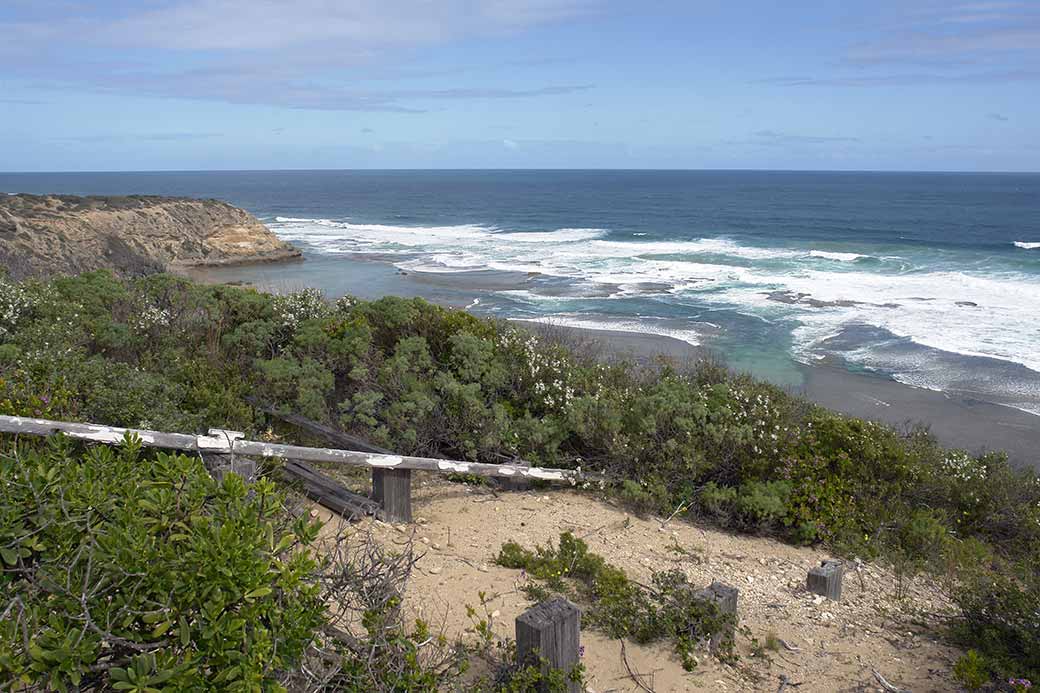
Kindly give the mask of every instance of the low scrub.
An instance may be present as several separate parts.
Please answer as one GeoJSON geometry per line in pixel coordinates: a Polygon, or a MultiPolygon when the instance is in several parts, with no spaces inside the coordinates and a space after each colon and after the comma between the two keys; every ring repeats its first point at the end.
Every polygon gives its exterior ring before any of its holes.
{"type": "MultiPolygon", "coordinates": [[[[243,288],[199,285],[164,275],[124,281],[100,272],[43,283],[0,283],[0,412],[183,431],[221,427],[257,433],[268,427],[264,416],[248,403],[248,395],[262,395],[269,404],[341,427],[399,453],[450,457],[493,463],[520,458],[541,464],[599,472],[607,490],[645,511],[684,515],[741,531],[768,534],[793,543],[825,543],[843,554],[890,561],[904,577],[923,570],[947,576],[958,601],[974,619],[999,618],[972,606],[986,580],[971,579],[965,565],[1008,578],[1027,598],[1002,604],[1028,621],[1026,606],[1036,594],[1036,583],[1021,579],[1040,554],[1040,485],[1034,472],[1014,471],[1000,453],[973,455],[941,447],[923,430],[902,431],[833,413],[748,376],[730,374],[712,362],[677,368],[639,369],[623,362],[603,363],[570,348],[566,341],[445,309],[417,299],[387,298],[369,302],[346,297],[330,303],[312,289],[278,297],[243,288]]],[[[994,628],[993,645],[979,645],[981,656],[992,656],[994,672],[1017,676],[1033,665],[1015,653],[1029,651],[1020,630],[994,628]]]]}
{"type": "Polygon", "coordinates": [[[525,588],[527,595],[540,602],[554,592],[574,598],[585,607],[584,621],[614,638],[629,638],[640,644],[670,639],[686,670],[692,670],[697,665],[694,651],[701,642],[719,634],[718,653],[727,658],[733,655],[733,640],[724,634],[735,626],[731,617],[720,613],[715,604],[695,597],[696,588],[690,584],[684,574],[678,570],[653,573],[650,586],[642,586],[628,578],[622,570],[610,564],[600,555],[590,552],[586,543],[569,532],[560,534],[558,546],[549,545],[529,550],[512,541],[501,546],[496,562],[505,567],[522,570],[531,581],[525,588]]]}
{"type": "Polygon", "coordinates": [[[235,474],[214,482],[196,456],[142,453],[137,440],[127,439],[121,447],[99,446],[81,449],[59,436],[42,445],[12,447],[0,453],[0,645],[0,687],[5,690],[234,691],[334,690],[349,691],[433,691],[458,677],[465,660],[449,642],[432,642],[422,623],[406,631],[396,608],[411,557],[385,555],[369,544],[348,544],[346,536],[324,541],[320,552],[314,550],[321,525],[292,510],[272,482],[262,479],[248,488],[235,474]]]}

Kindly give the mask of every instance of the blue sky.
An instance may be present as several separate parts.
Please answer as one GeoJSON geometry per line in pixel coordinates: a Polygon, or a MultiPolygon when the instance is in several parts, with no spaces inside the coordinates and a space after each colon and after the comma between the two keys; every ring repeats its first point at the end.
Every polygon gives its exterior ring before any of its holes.
{"type": "Polygon", "coordinates": [[[309,168],[502,168],[547,167],[949,170],[1040,171],[1040,0],[941,2],[913,0],[867,2],[604,0],[2,0],[0,12],[0,171],[309,168]]]}

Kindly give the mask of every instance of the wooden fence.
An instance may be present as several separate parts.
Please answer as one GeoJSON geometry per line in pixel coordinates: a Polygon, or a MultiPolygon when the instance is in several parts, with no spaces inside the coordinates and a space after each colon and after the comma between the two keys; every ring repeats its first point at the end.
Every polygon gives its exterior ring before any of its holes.
{"type": "MultiPolygon", "coordinates": [[[[61,433],[73,439],[99,443],[118,444],[129,433],[139,438],[143,446],[199,453],[205,458],[280,458],[296,462],[286,469],[308,488],[320,489],[323,477],[302,463],[317,462],[341,464],[369,468],[372,472],[375,501],[379,504],[382,516],[393,521],[411,521],[411,472],[415,470],[446,474],[452,473],[511,479],[537,480],[551,482],[576,483],[584,479],[580,471],[525,466],[514,464],[491,464],[338,449],[308,447],[247,440],[242,432],[211,428],[207,435],[195,435],[99,425],[0,415],[0,432],[25,435],[46,436],[61,433]]],[[[357,497],[340,503],[342,507],[365,510],[368,499],[357,497]]]]}

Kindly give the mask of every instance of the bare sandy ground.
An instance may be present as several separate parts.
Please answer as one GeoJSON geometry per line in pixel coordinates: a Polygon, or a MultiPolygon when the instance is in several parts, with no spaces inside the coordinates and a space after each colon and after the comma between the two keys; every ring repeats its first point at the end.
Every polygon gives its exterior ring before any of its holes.
{"type": "Polygon", "coordinates": [[[501,638],[514,638],[514,618],[532,605],[520,590],[524,580],[518,571],[497,567],[493,558],[503,543],[512,539],[528,546],[556,541],[561,531],[571,531],[636,580],[647,581],[653,571],[679,568],[697,585],[718,580],[740,588],[738,649],[737,665],[723,665],[703,651],[696,672],[685,673],[667,641],[644,646],[626,642],[628,667],[640,677],[641,686],[632,679],[621,656],[621,644],[587,627],[582,632],[589,691],[601,693],[608,691],[777,691],[783,675],[789,682],[786,692],[882,691],[872,671],[877,670],[891,684],[913,692],[958,690],[949,673],[960,652],[940,641],[941,622],[951,607],[935,584],[915,580],[904,598],[896,598],[895,576],[878,565],[848,569],[841,602],[828,601],[804,590],[806,572],[829,555],[814,549],[788,546],[766,538],[736,536],[680,521],[635,517],[612,503],[570,490],[500,492],[419,476],[412,494],[416,521],[413,525],[391,525],[372,520],[355,526],[353,531],[372,530],[378,540],[392,547],[413,542],[420,556],[406,595],[406,612],[442,628],[447,635],[474,639],[467,604],[492,617],[494,633],[501,638]],[[755,657],[750,637],[763,641],[772,634],[787,645],[755,657]],[[485,593],[486,607],[481,607],[480,592],[485,593]]]}

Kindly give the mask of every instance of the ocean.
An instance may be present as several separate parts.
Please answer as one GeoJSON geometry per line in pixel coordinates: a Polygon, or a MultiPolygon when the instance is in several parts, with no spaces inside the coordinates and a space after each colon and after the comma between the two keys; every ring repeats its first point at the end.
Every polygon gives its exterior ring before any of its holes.
{"type": "Polygon", "coordinates": [[[523,171],[323,171],[0,174],[0,191],[83,194],[154,194],[220,198],[251,211],[280,236],[304,249],[306,262],[226,270],[226,277],[277,287],[318,286],[331,295],[409,293],[468,308],[474,314],[671,336],[715,351],[734,368],[797,387],[807,364],[836,362],[851,370],[874,373],[911,385],[1040,413],[1040,174],[967,174],[708,171],[523,171]]]}

